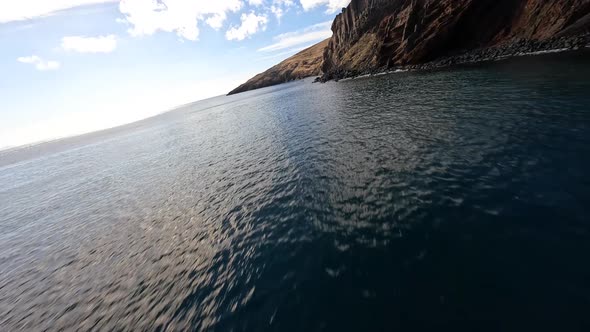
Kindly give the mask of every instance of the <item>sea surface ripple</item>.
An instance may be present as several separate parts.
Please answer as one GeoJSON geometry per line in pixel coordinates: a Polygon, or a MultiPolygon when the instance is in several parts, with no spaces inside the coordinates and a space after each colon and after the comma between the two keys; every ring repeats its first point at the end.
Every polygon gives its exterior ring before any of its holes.
{"type": "Polygon", "coordinates": [[[207,331],[312,331],[459,330],[474,331],[541,330],[586,331],[590,329],[590,176],[590,58],[586,55],[551,55],[430,73],[404,73],[325,84],[292,83],[249,93],[196,103],[134,125],[96,135],[77,144],[75,138],[52,144],[51,153],[40,152],[16,162],[13,150],[0,155],[6,161],[0,168],[0,331],[117,330],[156,331],[198,330],[207,331]]]}

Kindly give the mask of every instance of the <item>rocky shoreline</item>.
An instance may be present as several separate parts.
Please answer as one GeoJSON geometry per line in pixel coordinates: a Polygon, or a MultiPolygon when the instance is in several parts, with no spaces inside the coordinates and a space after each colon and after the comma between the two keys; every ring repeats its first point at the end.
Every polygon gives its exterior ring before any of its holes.
{"type": "MultiPolygon", "coordinates": [[[[492,61],[541,52],[566,51],[584,48],[590,44],[590,0],[391,0],[352,0],[335,18],[331,27],[332,33],[321,55],[314,51],[314,57],[299,57],[298,61],[287,61],[293,63],[315,63],[318,72],[306,71],[298,75],[291,74],[298,66],[289,66],[283,71],[270,70],[262,76],[265,86],[276,84],[295,78],[321,74],[317,81],[323,82],[403,70],[430,70],[468,64],[492,61]]],[[[248,84],[250,88],[262,87],[258,84],[248,84]]]]}
{"type": "Polygon", "coordinates": [[[328,39],[299,52],[291,57],[272,67],[264,72],[257,75],[243,84],[228,93],[230,95],[252,90],[284,83],[318,75],[321,73],[321,66],[323,62],[323,52],[327,45],[328,39]]]}
{"type": "Polygon", "coordinates": [[[391,67],[359,72],[355,71],[340,71],[334,72],[328,77],[324,75],[316,78],[313,82],[327,82],[331,80],[338,81],[342,79],[346,79],[355,78],[361,76],[369,76],[398,71],[416,71],[440,69],[459,65],[470,64],[501,60],[519,56],[529,55],[541,52],[555,52],[576,51],[590,46],[590,33],[556,38],[541,41],[531,40],[520,40],[495,46],[478,49],[447,56],[421,64],[391,67]]]}

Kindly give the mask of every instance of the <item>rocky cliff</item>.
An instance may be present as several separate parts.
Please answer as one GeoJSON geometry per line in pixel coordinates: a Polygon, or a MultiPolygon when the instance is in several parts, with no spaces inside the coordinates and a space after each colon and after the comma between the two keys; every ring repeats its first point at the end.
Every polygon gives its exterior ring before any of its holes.
{"type": "Polygon", "coordinates": [[[287,82],[312,76],[316,76],[320,74],[324,51],[328,43],[327,39],[296,54],[264,72],[259,74],[254,77],[230,92],[228,95],[234,94],[260,88],[287,82]]]}
{"type": "Polygon", "coordinates": [[[353,0],[335,19],[332,25],[332,38],[303,51],[261,74],[229,93],[231,94],[277,84],[323,73],[322,80],[336,79],[402,67],[411,68],[430,68],[502,58],[537,51],[556,49],[575,49],[590,44],[590,0],[353,0]]]}
{"type": "MultiPolygon", "coordinates": [[[[567,35],[588,33],[590,25],[590,0],[353,0],[335,19],[332,26],[333,35],[325,51],[322,68],[325,80],[388,69],[394,67],[420,64],[445,57],[478,49],[499,47],[505,45],[520,43],[531,50],[551,48],[551,41],[567,35]]],[[[564,46],[575,47],[571,43],[564,46]]],[[[586,39],[579,42],[586,43],[586,39]]]]}

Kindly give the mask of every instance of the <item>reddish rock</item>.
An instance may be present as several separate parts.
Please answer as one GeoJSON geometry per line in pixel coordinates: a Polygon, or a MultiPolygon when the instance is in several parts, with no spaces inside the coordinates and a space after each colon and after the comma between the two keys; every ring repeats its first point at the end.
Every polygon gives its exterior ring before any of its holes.
{"type": "Polygon", "coordinates": [[[317,76],[321,74],[321,66],[323,62],[323,56],[328,40],[323,41],[304,50],[283,61],[277,65],[254,77],[227,94],[230,95],[261,88],[301,79],[313,76],[317,76]]]}
{"type": "Polygon", "coordinates": [[[354,0],[336,18],[332,26],[333,35],[324,54],[323,70],[325,79],[345,76],[349,73],[369,72],[398,66],[413,65],[423,63],[447,56],[481,48],[490,47],[522,40],[541,41],[566,35],[588,32],[590,25],[590,0],[354,0]]]}

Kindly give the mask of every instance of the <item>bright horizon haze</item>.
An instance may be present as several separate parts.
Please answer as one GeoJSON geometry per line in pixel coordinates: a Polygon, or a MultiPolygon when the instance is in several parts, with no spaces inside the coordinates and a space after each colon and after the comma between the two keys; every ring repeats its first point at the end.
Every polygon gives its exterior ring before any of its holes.
{"type": "Polygon", "coordinates": [[[30,0],[14,1],[0,0],[0,41],[3,51],[0,55],[0,68],[3,78],[0,82],[0,149],[82,134],[140,120],[184,104],[226,93],[253,76],[301,50],[329,37],[332,19],[351,0],[152,0],[30,0]]]}

